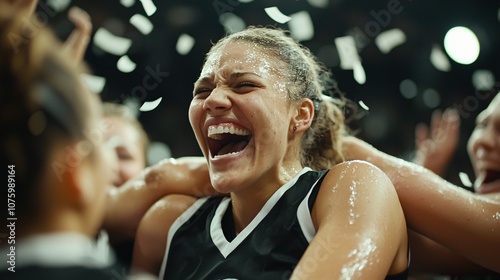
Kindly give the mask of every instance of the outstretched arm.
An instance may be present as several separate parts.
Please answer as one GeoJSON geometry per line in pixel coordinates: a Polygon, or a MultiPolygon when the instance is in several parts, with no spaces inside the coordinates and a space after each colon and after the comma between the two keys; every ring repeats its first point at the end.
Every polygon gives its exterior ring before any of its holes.
{"type": "Polygon", "coordinates": [[[424,168],[381,152],[365,142],[354,137],[348,137],[344,143],[345,156],[349,159],[361,159],[369,161],[377,166],[388,175],[395,186],[409,226],[415,231],[441,244],[462,256],[478,264],[494,271],[500,272],[500,238],[498,238],[500,231],[500,202],[491,198],[471,193],[444,180],[430,171],[424,168]]]}
{"type": "Polygon", "coordinates": [[[208,196],[216,194],[210,183],[207,166],[205,159],[201,157],[185,157],[183,158],[165,160],[150,168],[147,168],[140,176],[129,181],[122,186],[111,191],[105,218],[104,223],[104,228],[108,230],[111,242],[114,243],[133,238],[140,220],[149,208],[158,200],[168,194],[183,194],[198,197],[208,196]]]}
{"type": "Polygon", "coordinates": [[[292,279],[384,279],[388,274],[395,274],[406,270],[408,262],[406,226],[403,213],[393,186],[387,176],[377,168],[369,163],[357,161],[339,164],[332,168],[326,176],[322,184],[312,211],[311,216],[317,232],[293,273],[292,279]]]}

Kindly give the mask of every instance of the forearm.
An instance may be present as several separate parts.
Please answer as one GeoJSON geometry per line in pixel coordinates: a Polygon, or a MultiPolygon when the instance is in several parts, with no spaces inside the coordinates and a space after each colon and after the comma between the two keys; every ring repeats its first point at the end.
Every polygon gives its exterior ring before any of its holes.
{"type": "Polygon", "coordinates": [[[104,225],[106,229],[110,232],[110,238],[112,242],[118,242],[124,240],[133,238],[138,225],[141,219],[148,209],[158,200],[168,194],[182,194],[199,197],[217,194],[210,184],[207,167],[204,158],[191,157],[187,157],[176,160],[167,160],[145,170],[137,177],[129,181],[119,188],[114,190],[110,197],[104,225]]]}
{"type": "Polygon", "coordinates": [[[438,243],[422,235],[410,230],[408,232],[410,244],[411,256],[411,268],[410,273],[415,276],[422,275],[436,275],[459,276],[477,276],[486,274],[490,271],[457,254],[438,243]]]}

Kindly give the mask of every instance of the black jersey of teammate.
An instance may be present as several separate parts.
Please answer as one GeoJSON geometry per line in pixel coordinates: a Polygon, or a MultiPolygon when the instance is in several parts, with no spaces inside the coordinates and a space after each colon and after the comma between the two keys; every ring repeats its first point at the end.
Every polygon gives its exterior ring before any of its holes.
{"type": "Polygon", "coordinates": [[[315,232],[310,213],[320,185],[327,171],[314,171],[305,167],[298,175],[275,192],[248,226],[236,236],[233,222],[230,199],[226,197],[216,197],[200,199],[176,220],[169,231],[165,256],[160,274],[160,279],[211,279],[215,280],[230,279],[288,279],[314,236],[315,232]]]}

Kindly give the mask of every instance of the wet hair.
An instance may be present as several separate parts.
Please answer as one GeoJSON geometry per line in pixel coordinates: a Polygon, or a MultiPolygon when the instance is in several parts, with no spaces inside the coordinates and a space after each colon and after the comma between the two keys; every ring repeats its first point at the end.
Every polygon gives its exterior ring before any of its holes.
{"type": "Polygon", "coordinates": [[[245,41],[254,44],[267,53],[277,58],[284,63],[279,70],[280,74],[287,80],[289,100],[293,101],[307,98],[314,102],[315,115],[311,127],[306,131],[301,141],[301,164],[316,169],[327,169],[344,160],[342,153],[342,137],[347,135],[343,110],[348,102],[339,89],[329,70],[305,47],[291,38],[284,30],[252,26],[242,31],[228,35],[217,42],[207,54],[207,58],[218,49],[229,43],[237,41],[245,41]]]}
{"type": "Polygon", "coordinates": [[[146,161],[147,159],[147,149],[149,145],[149,138],[141,123],[137,119],[133,112],[133,110],[125,105],[120,104],[116,103],[106,102],[103,105],[103,111],[104,117],[115,117],[123,120],[129,124],[135,129],[136,129],[139,134],[141,141],[143,154],[146,161]]]}
{"type": "Polygon", "coordinates": [[[80,85],[79,72],[69,59],[61,53],[62,46],[50,31],[35,24],[29,26],[20,16],[0,4],[0,128],[2,135],[0,142],[0,163],[4,167],[11,165],[15,166],[15,199],[20,202],[16,210],[16,215],[35,219],[42,209],[39,198],[43,191],[40,181],[47,172],[55,172],[53,162],[49,162],[52,154],[58,149],[64,150],[67,145],[84,138],[84,131],[88,124],[88,116],[91,112],[90,94],[80,85]]]}

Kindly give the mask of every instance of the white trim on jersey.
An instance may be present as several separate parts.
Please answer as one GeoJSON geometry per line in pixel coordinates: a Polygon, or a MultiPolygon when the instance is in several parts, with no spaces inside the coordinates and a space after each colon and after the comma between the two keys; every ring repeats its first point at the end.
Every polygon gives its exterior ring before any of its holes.
{"type": "Polygon", "coordinates": [[[168,259],[168,255],[172,239],[176,231],[195,214],[198,209],[207,201],[209,197],[199,199],[177,218],[171,226],[168,233],[167,238],[167,242],[166,246],[165,253],[159,275],[159,279],[163,279],[164,277],[166,266],[168,259]]]}
{"type": "Polygon", "coordinates": [[[222,229],[222,219],[230,201],[230,198],[225,198],[218,206],[214,217],[211,223],[210,234],[214,243],[225,259],[257,226],[267,215],[287,190],[291,188],[302,174],[312,170],[311,168],[305,167],[291,180],[278,189],[268,200],[256,216],[231,242],[227,241],[222,229]]]}
{"type": "Polygon", "coordinates": [[[297,209],[297,218],[301,229],[305,237],[309,243],[311,242],[316,233],[316,230],[312,221],[312,219],[310,211],[308,204],[309,198],[316,185],[320,179],[321,177],[313,184],[313,185],[306,196],[300,204],[297,209]]]}

